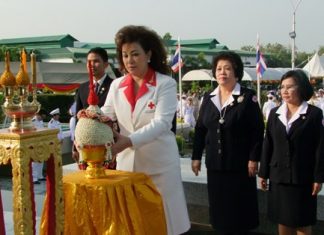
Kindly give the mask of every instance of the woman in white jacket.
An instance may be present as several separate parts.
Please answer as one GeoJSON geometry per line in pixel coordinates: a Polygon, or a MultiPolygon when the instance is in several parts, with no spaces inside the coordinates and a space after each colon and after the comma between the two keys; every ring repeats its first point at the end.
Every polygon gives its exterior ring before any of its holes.
{"type": "Polygon", "coordinates": [[[115,79],[111,85],[105,104],[102,108],[103,112],[113,120],[117,120],[120,128],[120,134],[116,134],[117,141],[112,147],[112,153],[117,155],[117,169],[122,170],[147,173],[151,178],[162,196],[166,218],[168,234],[173,235],[186,232],[190,226],[181,177],[179,154],[174,134],[171,130],[172,121],[177,108],[176,83],[171,77],[167,76],[168,70],[166,52],[160,37],[153,31],[143,26],[125,26],[117,32],[115,40],[117,47],[117,56],[119,60],[120,68],[127,72],[125,76],[115,79]]]}

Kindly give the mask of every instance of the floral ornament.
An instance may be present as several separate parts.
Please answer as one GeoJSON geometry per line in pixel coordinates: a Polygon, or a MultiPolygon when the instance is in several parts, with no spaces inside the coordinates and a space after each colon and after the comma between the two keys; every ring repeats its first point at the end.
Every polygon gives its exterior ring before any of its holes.
{"type": "Polygon", "coordinates": [[[116,169],[116,161],[110,160],[105,160],[103,164],[104,168],[107,169],[116,169]]]}
{"type": "Polygon", "coordinates": [[[237,102],[240,103],[242,103],[244,99],[244,94],[242,95],[237,98],[237,102]]]}
{"type": "Polygon", "coordinates": [[[78,167],[80,170],[86,170],[87,166],[87,163],[85,161],[81,160],[80,162],[79,160],[78,167]]]}

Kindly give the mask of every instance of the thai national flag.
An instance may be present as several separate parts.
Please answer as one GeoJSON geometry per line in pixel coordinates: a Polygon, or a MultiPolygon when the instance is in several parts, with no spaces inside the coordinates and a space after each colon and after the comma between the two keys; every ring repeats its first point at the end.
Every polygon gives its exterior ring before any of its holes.
{"type": "Polygon", "coordinates": [[[267,68],[267,67],[264,60],[258,44],[257,43],[256,60],[256,71],[258,76],[262,77],[262,76],[266,70],[267,68]]]}
{"type": "Polygon", "coordinates": [[[171,68],[173,72],[177,73],[179,70],[183,65],[182,59],[181,58],[180,45],[177,45],[177,47],[174,55],[171,62],[171,68]]]}

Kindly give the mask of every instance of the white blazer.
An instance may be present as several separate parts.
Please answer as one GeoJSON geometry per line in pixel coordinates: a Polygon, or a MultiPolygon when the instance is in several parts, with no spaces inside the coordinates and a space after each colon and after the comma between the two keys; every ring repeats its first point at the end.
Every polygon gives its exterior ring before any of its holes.
{"type": "Polygon", "coordinates": [[[148,90],[145,94],[138,99],[134,108],[133,112],[124,92],[127,87],[124,82],[127,77],[122,77],[114,80],[111,85],[104,106],[100,109],[113,120],[117,120],[122,134],[130,137],[133,147],[125,149],[117,155],[117,169],[122,170],[139,172],[143,172],[150,175],[157,188],[162,195],[165,214],[167,223],[168,235],[181,234],[187,231],[190,227],[190,223],[182,184],[179,153],[174,133],[170,130],[172,126],[172,121],[177,108],[176,87],[176,82],[170,77],[156,72],[156,84],[152,83],[146,83],[148,90]]]}
{"type": "Polygon", "coordinates": [[[177,108],[176,87],[176,81],[170,77],[156,72],[156,86],[146,83],[148,88],[148,92],[138,99],[133,112],[124,92],[127,87],[119,85],[125,80],[125,76],[115,79],[112,83],[104,105],[101,109],[108,116],[113,120],[117,120],[120,128],[121,134],[128,136],[132,140],[133,147],[125,150],[118,154],[117,159],[117,169],[129,171],[144,172],[148,174],[156,174],[164,172],[172,167],[180,164],[178,148],[176,142],[174,134],[171,130],[173,118],[177,108]]]}

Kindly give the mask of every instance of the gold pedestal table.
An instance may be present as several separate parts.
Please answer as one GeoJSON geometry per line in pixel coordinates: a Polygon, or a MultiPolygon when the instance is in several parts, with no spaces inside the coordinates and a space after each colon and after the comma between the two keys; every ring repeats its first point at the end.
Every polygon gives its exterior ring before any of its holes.
{"type": "MultiPolygon", "coordinates": [[[[143,173],[137,173],[114,170],[105,170],[106,178],[90,179],[86,178],[84,170],[64,175],[63,180],[64,202],[64,234],[69,235],[91,235],[95,234],[106,235],[165,235],[167,232],[162,199],[159,193],[149,177],[143,173]]],[[[42,224],[48,224],[48,218],[42,218],[42,224]]]]}
{"type": "Polygon", "coordinates": [[[0,129],[0,164],[7,164],[10,162],[12,166],[12,179],[13,185],[12,189],[13,197],[13,212],[14,234],[25,235],[29,235],[36,234],[36,214],[34,196],[34,188],[32,180],[31,161],[47,162],[47,166],[46,189],[47,193],[44,207],[43,216],[51,218],[51,222],[46,227],[42,227],[42,234],[53,235],[63,234],[64,220],[63,212],[62,171],[61,146],[57,137],[58,130],[54,129],[44,129],[22,132],[11,132],[7,129],[0,129]]]}

